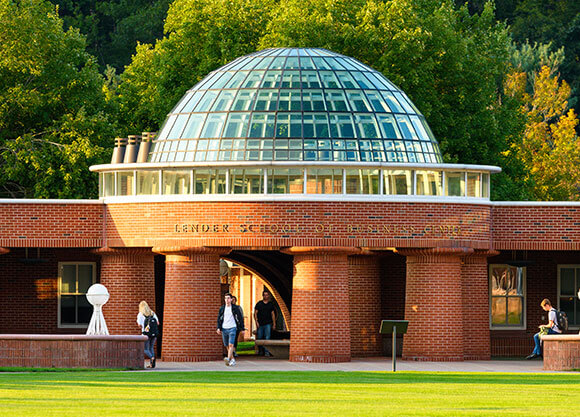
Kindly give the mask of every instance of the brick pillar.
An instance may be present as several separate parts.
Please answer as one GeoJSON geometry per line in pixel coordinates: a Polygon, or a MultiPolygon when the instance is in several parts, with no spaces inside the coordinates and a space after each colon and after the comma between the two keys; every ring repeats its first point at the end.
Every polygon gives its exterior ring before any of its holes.
{"type": "Polygon", "coordinates": [[[164,313],[162,359],[166,361],[193,362],[219,360],[222,356],[222,339],[216,332],[216,327],[218,311],[222,303],[221,295],[219,259],[221,254],[226,254],[231,250],[222,248],[194,247],[196,248],[154,248],[155,252],[166,254],[164,313]]]}
{"type": "Polygon", "coordinates": [[[462,279],[461,257],[473,252],[473,249],[463,248],[432,248],[430,249],[412,249],[398,251],[402,255],[407,256],[405,319],[409,321],[409,327],[407,333],[404,337],[403,352],[403,359],[410,360],[439,361],[464,361],[462,279]]]}
{"type": "Polygon", "coordinates": [[[382,337],[378,334],[381,320],[381,283],[379,258],[376,254],[366,256],[352,256],[348,257],[350,321],[351,356],[358,357],[379,356],[382,352],[382,337]]]}
{"type": "Polygon", "coordinates": [[[111,298],[103,307],[103,312],[110,334],[115,335],[140,334],[140,330],[136,322],[136,318],[139,311],[139,303],[143,300],[147,301],[151,308],[155,311],[155,290],[154,253],[148,248],[102,248],[95,251],[101,258],[100,283],[107,287],[111,298]]]}
{"type": "Polygon", "coordinates": [[[0,247],[0,255],[1,255],[9,253],[10,250],[6,248],[0,247]]]}
{"type": "Polygon", "coordinates": [[[293,247],[283,251],[294,256],[294,269],[292,299],[292,320],[290,354],[290,362],[313,362],[324,363],[347,362],[351,360],[350,332],[349,293],[348,273],[349,269],[348,255],[354,252],[352,248],[315,248],[293,247]]]}
{"type": "Polygon", "coordinates": [[[499,254],[499,252],[491,250],[485,251],[475,251],[474,253],[463,258],[463,264],[461,269],[462,279],[463,316],[464,360],[489,360],[491,351],[490,342],[489,315],[489,286],[487,257],[499,254]]]}

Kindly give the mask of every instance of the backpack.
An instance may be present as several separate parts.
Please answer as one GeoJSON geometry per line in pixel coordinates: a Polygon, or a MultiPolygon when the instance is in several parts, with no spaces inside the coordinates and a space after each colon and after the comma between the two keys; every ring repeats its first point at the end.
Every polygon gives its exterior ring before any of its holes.
{"type": "Polygon", "coordinates": [[[151,338],[156,337],[159,335],[159,327],[158,320],[154,317],[156,316],[153,315],[145,317],[145,318],[143,334],[151,338]]]}
{"type": "Polygon", "coordinates": [[[568,319],[566,314],[564,311],[560,310],[553,309],[556,313],[556,323],[558,327],[563,333],[567,331],[568,331],[568,319]]]}

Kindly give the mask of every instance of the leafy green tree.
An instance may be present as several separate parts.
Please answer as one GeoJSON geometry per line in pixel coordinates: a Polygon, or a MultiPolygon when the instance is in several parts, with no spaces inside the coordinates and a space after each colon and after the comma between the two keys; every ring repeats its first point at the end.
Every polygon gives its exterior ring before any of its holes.
{"type": "Polygon", "coordinates": [[[85,40],[77,30],[63,30],[63,25],[51,3],[41,0],[0,0],[0,108],[0,195],[14,197],[41,197],[76,198],[96,196],[96,178],[88,172],[88,166],[105,161],[108,153],[106,149],[114,132],[107,113],[107,101],[103,90],[104,82],[93,57],[85,51],[85,40]]]}
{"type": "Polygon", "coordinates": [[[256,51],[259,41],[266,29],[271,13],[277,2],[272,0],[176,0],[170,7],[165,26],[165,37],[154,45],[139,45],[131,63],[122,75],[122,82],[119,88],[119,99],[122,122],[128,132],[158,129],[165,116],[187,90],[213,70],[240,56],[256,51]]]}

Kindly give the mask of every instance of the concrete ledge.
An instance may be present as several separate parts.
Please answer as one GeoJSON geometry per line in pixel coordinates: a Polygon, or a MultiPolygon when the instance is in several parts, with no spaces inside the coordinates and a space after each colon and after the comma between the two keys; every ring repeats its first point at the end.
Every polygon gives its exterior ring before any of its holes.
{"type": "Polygon", "coordinates": [[[289,357],[290,339],[274,340],[268,340],[260,339],[255,341],[255,346],[263,346],[267,348],[273,356],[274,358],[279,359],[288,359],[289,357]]]}
{"type": "Polygon", "coordinates": [[[144,342],[148,340],[146,336],[123,335],[105,336],[69,335],[4,334],[0,336],[0,367],[63,368],[119,368],[144,369],[144,342]]]}
{"type": "Polygon", "coordinates": [[[565,335],[546,335],[542,336],[544,361],[544,370],[565,370],[580,369],[580,334],[569,334],[565,335]]]}

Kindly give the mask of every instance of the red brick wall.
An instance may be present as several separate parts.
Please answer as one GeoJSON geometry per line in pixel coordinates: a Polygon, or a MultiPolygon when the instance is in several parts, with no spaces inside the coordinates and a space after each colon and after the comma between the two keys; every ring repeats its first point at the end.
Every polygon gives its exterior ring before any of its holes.
{"type": "Polygon", "coordinates": [[[103,312],[110,334],[115,335],[137,335],[142,332],[136,322],[136,318],[139,311],[139,303],[143,300],[147,301],[151,309],[155,311],[155,286],[154,263],[154,253],[148,249],[131,248],[127,249],[104,249],[99,251],[101,258],[101,283],[107,287],[110,295],[109,301],[103,307],[103,312]]]}
{"type": "MultiPolygon", "coordinates": [[[[0,256],[0,317],[5,318],[0,321],[0,333],[38,333],[42,334],[85,333],[87,329],[63,328],[58,329],[58,263],[74,261],[98,263],[99,257],[84,249],[55,249],[41,248],[40,253],[41,262],[26,261],[25,248],[14,248],[8,253],[0,256]]],[[[29,250],[29,256],[37,257],[37,250],[29,250]]]]}
{"type": "Polygon", "coordinates": [[[461,260],[458,254],[437,253],[429,250],[407,251],[407,269],[405,319],[409,321],[409,327],[404,340],[403,351],[403,358],[411,360],[460,361],[464,359],[463,338],[463,313],[461,271],[461,260]]]}
{"type": "Polygon", "coordinates": [[[170,361],[201,361],[222,359],[222,337],[216,334],[218,310],[222,304],[221,295],[221,286],[219,276],[219,253],[192,252],[180,254],[166,253],[166,266],[163,333],[163,360],[170,361]]]}
{"type": "Polygon", "coordinates": [[[559,206],[555,205],[545,206],[502,206],[493,206],[493,245],[495,249],[500,250],[512,249],[517,250],[580,250],[580,206],[566,205],[559,206]]]}
{"type": "Polygon", "coordinates": [[[312,253],[294,254],[294,272],[292,302],[292,324],[290,354],[290,361],[299,362],[341,362],[350,361],[351,356],[349,310],[349,266],[347,253],[312,253]]]}
{"type": "Polygon", "coordinates": [[[349,288],[350,310],[350,327],[351,355],[355,357],[376,356],[382,352],[382,341],[379,332],[381,317],[381,286],[380,265],[378,255],[367,256],[349,256],[349,288]]]}
{"type": "Polygon", "coordinates": [[[9,247],[100,247],[103,243],[103,214],[105,206],[100,202],[85,204],[64,203],[30,204],[0,204],[0,246],[9,247]]]}

